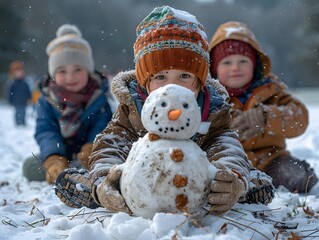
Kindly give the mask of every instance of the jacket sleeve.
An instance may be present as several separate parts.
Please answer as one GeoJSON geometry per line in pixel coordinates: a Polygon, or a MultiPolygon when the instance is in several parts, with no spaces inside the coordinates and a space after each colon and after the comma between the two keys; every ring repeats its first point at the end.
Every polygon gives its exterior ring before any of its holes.
{"type": "Polygon", "coordinates": [[[283,138],[290,138],[298,136],[305,132],[305,131],[308,126],[308,111],[304,104],[292,96],[288,93],[284,91],[283,93],[277,96],[276,104],[265,105],[266,119],[266,126],[265,133],[270,134],[283,138]]]}
{"type": "Polygon", "coordinates": [[[14,88],[13,90],[14,86],[13,83],[10,82],[9,84],[10,84],[7,90],[7,97],[8,101],[12,106],[13,102],[13,96],[14,88]]]}
{"type": "Polygon", "coordinates": [[[90,177],[93,183],[97,179],[102,176],[106,176],[109,170],[113,165],[118,164],[122,164],[126,159],[132,146],[133,142],[137,141],[138,136],[131,123],[129,119],[129,110],[128,106],[120,104],[117,110],[114,114],[112,119],[107,126],[101,133],[97,135],[94,141],[92,151],[89,162],[90,173],[90,177]]]}
{"type": "Polygon", "coordinates": [[[30,88],[26,82],[26,88],[27,86],[26,91],[26,93],[27,97],[26,95],[27,99],[26,97],[27,101],[32,99],[32,94],[30,88]]]}
{"type": "Polygon", "coordinates": [[[43,163],[47,157],[53,154],[57,154],[59,155],[66,156],[66,148],[63,137],[60,133],[60,129],[58,121],[54,114],[54,110],[52,106],[44,99],[46,98],[41,97],[38,102],[37,107],[37,116],[36,123],[35,138],[40,148],[40,158],[43,163]]]}
{"type": "MultiPolygon", "coordinates": [[[[102,132],[110,121],[112,117],[112,113],[111,108],[104,94],[99,100],[102,103],[96,103],[93,107],[98,109],[92,109],[92,115],[94,120],[90,122],[90,128],[87,141],[91,143],[93,143],[94,140],[98,134],[102,132]]],[[[83,116],[86,117],[88,116],[83,116]]]]}
{"type": "Polygon", "coordinates": [[[230,130],[230,123],[231,119],[229,111],[229,106],[226,106],[221,109],[212,115],[210,120],[211,124],[208,134],[204,138],[202,145],[203,150],[206,151],[208,158],[210,162],[217,161],[223,164],[234,171],[241,175],[246,187],[246,192],[249,186],[249,172],[251,167],[251,163],[248,159],[246,154],[241,144],[238,139],[238,135],[234,132],[230,130]]]}

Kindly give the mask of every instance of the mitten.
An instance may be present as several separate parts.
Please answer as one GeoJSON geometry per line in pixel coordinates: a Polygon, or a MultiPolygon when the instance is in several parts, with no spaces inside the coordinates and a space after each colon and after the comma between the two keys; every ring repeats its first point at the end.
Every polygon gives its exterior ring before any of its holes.
{"type": "Polygon", "coordinates": [[[235,117],[234,118],[232,122],[232,129],[236,131],[239,135],[239,140],[246,140],[259,134],[265,129],[266,122],[264,109],[261,105],[256,108],[250,109],[246,111],[241,112],[235,117]]]}
{"type": "Polygon", "coordinates": [[[124,199],[121,194],[119,188],[119,182],[122,172],[121,170],[115,168],[118,165],[114,165],[110,170],[108,174],[96,188],[96,196],[98,201],[100,205],[113,212],[125,212],[131,214],[132,214],[128,207],[127,206],[124,199]]]}
{"type": "Polygon", "coordinates": [[[92,151],[93,144],[89,143],[84,144],[81,148],[81,151],[77,154],[77,158],[81,163],[84,168],[88,169],[89,167],[89,157],[92,151]]]}
{"type": "Polygon", "coordinates": [[[269,204],[273,200],[275,192],[275,189],[272,183],[272,178],[265,173],[260,171],[260,170],[254,168],[250,170],[250,184],[249,189],[245,196],[241,201],[240,199],[240,203],[259,204],[269,204]]]}
{"type": "Polygon", "coordinates": [[[64,156],[58,155],[51,155],[45,160],[44,165],[45,170],[46,168],[46,174],[45,176],[46,180],[49,184],[53,184],[55,181],[58,175],[65,170],[68,166],[68,160],[64,156]]]}
{"type": "Polygon", "coordinates": [[[239,174],[232,171],[223,165],[220,164],[216,166],[220,169],[216,173],[214,180],[213,179],[211,183],[211,192],[209,196],[208,200],[211,205],[210,212],[215,215],[222,215],[233,207],[237,202],[242,195],[244,195],[245,189],[245,185],[244,180],[240,179],[239,174]]]}

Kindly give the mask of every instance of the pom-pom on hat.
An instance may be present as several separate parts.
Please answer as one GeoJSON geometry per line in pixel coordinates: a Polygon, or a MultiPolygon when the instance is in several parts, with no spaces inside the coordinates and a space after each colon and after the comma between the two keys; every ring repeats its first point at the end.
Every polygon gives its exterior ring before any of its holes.
{"type": "Polygon", "coordinates": [[[76,64],[81,66],[91,73],[94,71],[94,61],[92,55],[92,50],[89,43],[84,39],[82,37],[81,31],[74,25],[64,24],[58,28],[56,34],[56,38],[49,43],[47,47],[46,52],[49,57],[48,63],[49,73],[52,78],[59,67],[64,66],[68,64],[76,64]]]}
{"type": "Polygon", "coordinates": [[[184,70],[193,73],[199,80],[204,87],[207,78],[209,65],[208,45],[207,38],[204,27],[197,21],[196,17],[184,11],[178,10],[168,6],[162,6],[154,9],[138,26],[136,30],[137,38],[134,46],[135,66],[136,76],[139,83],[145,87],[148,79],[154,74],[160,71],[172,69],[184,70]]]}

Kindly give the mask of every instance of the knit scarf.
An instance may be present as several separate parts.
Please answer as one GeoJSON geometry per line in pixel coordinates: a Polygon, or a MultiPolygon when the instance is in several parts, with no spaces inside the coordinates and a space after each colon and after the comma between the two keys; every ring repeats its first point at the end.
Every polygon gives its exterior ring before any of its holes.
{"type": "Polygon", "coordinates": [[[261,79],[252,81],[252,84],[243,92],[238,96],[236,97],[243,103],[241,104],[245,104],[248,99],[249,99],[252,94],[253,91],[257,88],[263,85],[265,85],[271,82],[271,79],[269,77],[261,79]]]}
{"type": "Polygon", "coordinates": [[[77,132],[81,125],[80,118],[83,112],[85,107],[93,94],[98,87],[97,81],[90,79],[87,85],[84,89],[79,92],[72,92],[62,87],[57,85],[54,81],[50,81],[48,88],[50,94],[55,102],[59,105],[61,113],[61,117],[59,120],[60,130],[63,137],[68,138],[75,136],[77,132]]]}
{"type": "Polygon", "coordinates": [[[243,87],[241,88],[236,89],[232,88],[226,87],[226,89],[230,97],[237,97],[239,96],[247,90],[248,90],[251,85],[252,85],[253,81],[251,80],[250,82],[243,87]]]}

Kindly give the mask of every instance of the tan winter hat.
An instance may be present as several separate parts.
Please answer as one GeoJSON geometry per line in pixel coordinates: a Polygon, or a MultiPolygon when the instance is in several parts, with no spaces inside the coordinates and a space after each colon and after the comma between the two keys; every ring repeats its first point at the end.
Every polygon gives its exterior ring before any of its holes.
{"type": "Polygon", "coordinates": [[[47,47],[46,52],[49,57],[48,64],[48,68],[50,76],[53,77],[56,71],[59,67],[64,66],[68,64],[76,64],[81,66],[91,73],[94,71],[94,61],[92,55],[92,50],[88,42],[84,39],[82,37],[81,31],[74,25],[64,24],[58,28],[56,34],[56,38],[49,43],[47,47]]]}
{"type": "MultiPolygon", "coordinates": [[[[218,62],[214,61],[215,53],[216,53],[215,49],[226,40],[235,40],[243,42],[250,45],[254,49],[255,49],[257,53],[260,57],[263,73],[264,77],[265,76],[269,75],[271,68],[271,63],[270,59],[267,54],[263,52],[256,38],[251,30],[244,24],[240,22],[236,21],[231,21],[220,25],[213,36],[209,45],[209,49],[211,60],[211,73],[212,77],[216,78],[216,70],[218,62]]],[[[246,55],[251,55],[248,51],[246,55]]],[[[250,48],[245,47],[246,50],[250,48]]],[[[231,41],[226,41],[229,42],[231,41]]]]}

